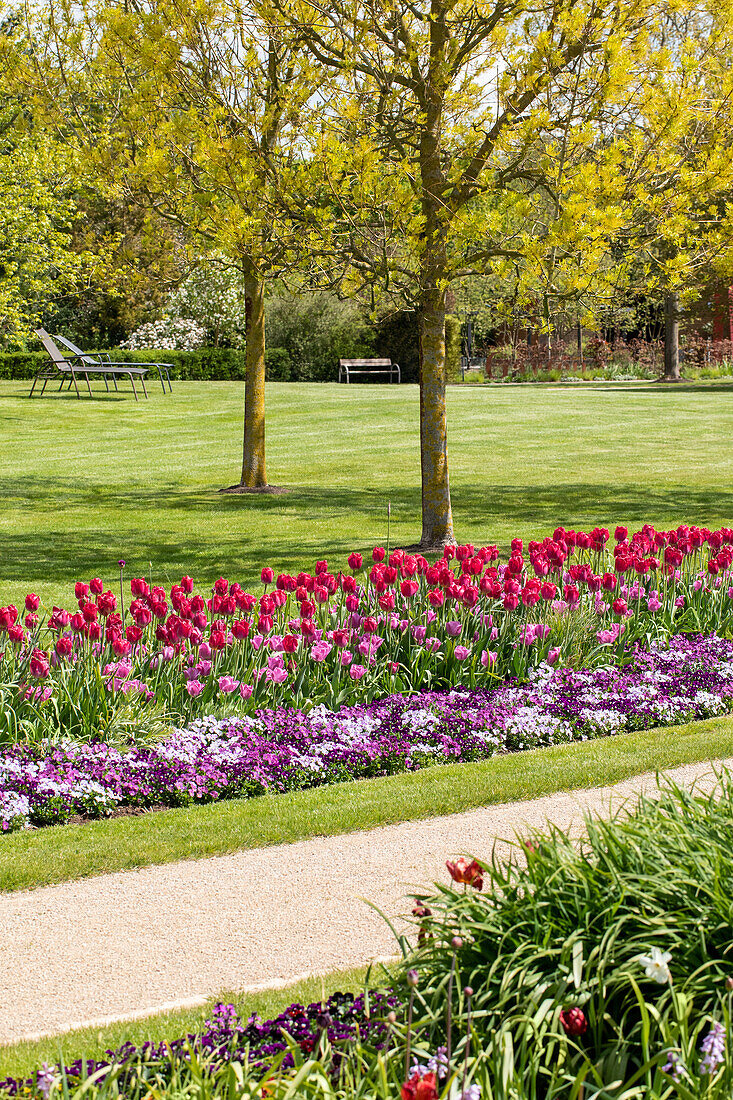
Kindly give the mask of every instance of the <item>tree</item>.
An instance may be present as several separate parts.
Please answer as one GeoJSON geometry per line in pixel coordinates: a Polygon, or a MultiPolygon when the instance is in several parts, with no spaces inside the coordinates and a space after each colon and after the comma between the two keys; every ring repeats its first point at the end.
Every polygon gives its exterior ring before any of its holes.
{"type": "Polygon", "coordinates": [[[265,456],[265,359],[264,297],[266,280],[287,270],[299,242],[291,235],[276,198],[300,156],[300,124],[315,90],[313,65],[299,50],[299,33],[273,27],[267,11],[220,0],[201,0],[195,6],[181,0],[133,0],[111,4],[101,0],[60,0],[50,20],[44,15],[27,29],[33,48],[31,65],[16,65],[36,103],[54,121],[63,137],[84,151],[86,169],[101,186],[117,188],[177,226],[212,255],[237,268],[245,289],[246,369],[243,454],[240,488],[256,490],[267,487],[265,456]]]}
{"type": "Polygon", "coordinates": [[[549,184],[546,159],[557,161],[556,143],[569,133],[588,147],[595,139],[594,123],[606,105],[622,103],[635,71],[647,71],[656,59],[653,39],[658,11],[650,0],[554,0],[536,5],[520,0],[498,0],[478,5],[471,0],[353,0],[272,0],[288,27],[299,28],[315,61],[329,74],[329,113],[324,116],[320,151],[324,192],[332,197],[325,221],[333,254],[347,259],[354,280],[379,285],[381,294],[401,297],[420,312],[420,430],[422,501],[422,549],[430,551],[454,540],[447,453],[445,350],[446,293],[451,280],[488,269],[493,262],[526,258],[528,241],[506,242],[502,232],[535,189],[549,184]]]}
{"type": "Polygon", "coordinates": [[[87,250],[74,250],[72,244],[77,212],[77,197],[69,182],[65,151],[54,143],[52,136],[39,127],[14,98],[0,90],[0,310],[4,342],[11,346],[24,346],[30,330],[38,324],[48,307],[102,264],[102,260],[87,250]]]}

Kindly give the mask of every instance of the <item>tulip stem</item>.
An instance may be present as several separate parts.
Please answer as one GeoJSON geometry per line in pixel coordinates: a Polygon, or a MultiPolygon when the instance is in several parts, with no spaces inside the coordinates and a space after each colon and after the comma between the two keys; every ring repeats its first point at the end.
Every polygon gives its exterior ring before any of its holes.
{"type": "Polygon", "coordinates": [[[405,1063],[405,1080],[408,1080],[410,1073],[411,1036],[414,993],[414,989],[411,988],[408,1004],[406,1040],[405,1063]]]}
{"type": "Polygon", "coordinates": [[[465,992],[467,1005],[466,1012],[466,1044],[464,1054],[464,1059],[461,1090],[461,1097],[465,1097],[466,1087],[466,1082],[470,1049],[471,1027],[471,1000],[472,990],[466,988],[465,992]]]}
{"type": "Polygon", "coordinates": [[[456,964],[456,951],[454,950],[452,958],[451,966],[448,985],[447,1002],[446,1047],[447,1070],[450,1076],[452,1047],[452,1000],[454,979],[456,964]]]}

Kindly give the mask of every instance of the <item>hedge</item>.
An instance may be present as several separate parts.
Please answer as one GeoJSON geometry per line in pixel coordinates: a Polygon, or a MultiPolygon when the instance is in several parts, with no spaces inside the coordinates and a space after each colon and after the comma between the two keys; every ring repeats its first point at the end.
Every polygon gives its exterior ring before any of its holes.
{"type": "MultiPolygon", "coordinates": [[[[118,348],[102,353],[108,354],[112,360],[130,362],[167,362],[172,364],[171,378],[179,380],[242,380],[245,376],[245,356],[243,350],[224,348],[206,348],[190,351],[153,350],[149,349],[134,351],[118,348]]],[[[50,361],[46,352],[11,352],[0,354],[0,379],[32,379],[41,367],[50,361]]]]}
{"type": "MultiPolygon", "coordinates": [[[[98,354],[108,354],[112,360],[128,362],[166,362],[172,364],[170,375],[173,380],[239,381],[245,379],[245,354],[243,350],[227,348],[204,348],[191,351],[142,349],[135,351],[118,348],[98,354]]],[[[404,313],[395,316],[380,326],[374,355],[388,357],[401,364],[402,382],[417,382],[419,377],[419,348],[416,314],[404,313]]],[[[0,380],[30,380],[49,360],[47,354],[41,351],[0,352],[0,380]]],[[[312,379],[305,376],[286,348],[272,347],[266,350],[266,375],[270,381],[303,381],[312,379]]],[[[460,377],[460,321],[449,315],[446,319],[446,353],[447,381],[457,381],[460,377]]],[[[338,361],[334,361],[331,378],[322,380],[338,381],[338,361]]]]}

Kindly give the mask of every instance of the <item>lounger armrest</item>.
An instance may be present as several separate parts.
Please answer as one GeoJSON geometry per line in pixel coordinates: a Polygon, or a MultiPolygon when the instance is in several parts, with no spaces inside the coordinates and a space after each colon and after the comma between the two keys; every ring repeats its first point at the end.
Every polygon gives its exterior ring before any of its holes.
{"type": "Polygon", "coordinates": [[[165,367],[172,368],[174,364],[165,362],[151,361],[116,361],[108,360],[106,365],[115,366],[127,366],[134,367],[138,366],[157,367],[165,367]]]}

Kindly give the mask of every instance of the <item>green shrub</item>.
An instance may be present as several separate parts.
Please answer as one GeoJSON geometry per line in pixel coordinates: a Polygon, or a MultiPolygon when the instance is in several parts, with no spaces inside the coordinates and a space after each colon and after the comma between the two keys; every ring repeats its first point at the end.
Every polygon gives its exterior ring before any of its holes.
{"type": "Polygon", "coordinates": [[[266,379],[269,381],[285,382],[293,380],[293,367],[290,354],[286,348],[278,347],[268,347],[265,352],[266,374],[266,379]]]}
{"type": "MultiPolygon", "coordinates": [[[[299,382],[310,381],[338,381],[338,359],[369,357],[373,355],[373,334],[358,306],[353,301],[343,301],[332,295],[324,293],[314,293],[302,296],[284,295],[271,297],[266,303],[266,330],[268,344],[289,356],[288,378],[279,379],[299,382]]],[[[285,359],[280,357],[277,367],[269,369],[282,371],[285,359]]]]}
{"type": "MultiPolygon", "coordinates": [[[[377,324],[374,342],[376,356],[389,358],[400,364],[402,382],[417,383],[419,379],[419,325],[417,312],[412,311],[403,311],[388,316],[377,324]]],[[[461,334],[461,324],[459,319],[453,315],[446,315],[446,382],[460,382],[461,334]]]]}

